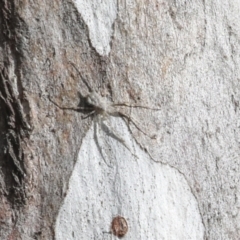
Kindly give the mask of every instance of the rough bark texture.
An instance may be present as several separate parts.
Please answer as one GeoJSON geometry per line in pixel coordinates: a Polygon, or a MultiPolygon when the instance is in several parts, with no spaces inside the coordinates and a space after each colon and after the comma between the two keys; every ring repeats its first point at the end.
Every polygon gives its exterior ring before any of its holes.
{"type": "Polygon", "coordinates": [[[140,1],[95,1],[85,0],[22,1],[0,0],[0,199],[0,239],[117,239],[110,230],[112,219],[118,215],[124,216],[129,226],[124,239],[239,239],[240,233],[239,149],[240,133],[239,109],[240,93],[239,75],[240,57],[240,1],[140,1]],[[120,108],[126,114],[131,114],[142,130],[155,137],[151,140],[130,123],[124,123],[122,117],[110,118],[106,121],[111,128],[110,132],[92,116],[82,120],[85,111],[62,111],[49,98],[61,106],[82,107],[84,102],[79,103],[89,92],[87,84],[110,102],[125,102],[160,108],[160,111],[120,108]],[[113,138],[113,132],[120,136],[118,140],[113,138]]]}

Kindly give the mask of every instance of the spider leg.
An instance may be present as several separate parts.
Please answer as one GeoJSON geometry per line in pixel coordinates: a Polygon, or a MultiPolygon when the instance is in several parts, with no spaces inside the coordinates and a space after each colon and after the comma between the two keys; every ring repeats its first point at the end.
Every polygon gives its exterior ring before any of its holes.
{"type": "MultiPolygon", "coordinates": [[[[161,162],[162,163],[161,161],[158,161],[154,158],[153,157],[150,153],[147,148],[143,146],[140,142],[135,139],[135,140],[143,151],[144,151],[148,154],[152,161],[156,162],[157,163],[161,162]]],[[[131,129],[129,128],[131,133],[132,133],[131,129]]]]}
{"type": "MultiPolygon", "coordinates": [[[[88,114],[86,116],[82,116],[82,119],[85,119],[92,115],[97,111],[94,110],[92,111],[88,114]]],[[[86,109],[86,108],[85,107],[85,109],[86,109]]]]}
{"type": "MultiPolygon", "coordinates": [[[[136,123],[130,118],[131,117],[120,112],[118,112],[119,115],[123,117],[123,118],[126,122],[128,126],[129,130],[131,133],[132,135],[132,131],[129,125],[128,124],[129,121],[132,122],[137,129],[147,136],[151,138],[153,137],[151,137],[140,129],[136,123]],[[128,121],[126,121],[127,119],[128,121]]],[[[159,161],[158,161],[151,156],[153,155],[151,155],[146,147],[143,147],[143,146],[140,142],[135,139],[136,143],[137,142],[141,149],[142,149],[148,154],[151,159],[152,160],[157,163],[161,162],[159,161]]],[[[112,115],[115,116],[117,115],[112,115]]]]}
{"type": "MultiPolygon", "coordinates": [[[[124,117],[122,118],[128,121],[127,123],[131,122],[137,129],[145,135],[152,139],[154,139],[154,136],[151,136],[149,135],[140,128],[130,116],[121,112],[117,112],[118,115],[122,117],[124,117]]],[[[116,113],[112,115],[112,116],[116,116],[116,113]]]]}
{"type": "Polygon", "coordinates": [[[121,106],[133,108],[142,108],[152,110],[157,110],[155,111],[160,110],[162,109],[158,108],[151,108],[147,106],[136,105],[132,105],[125,103],[117,103],[115,104],[111,104],[111,106],[121,106]]]}
{"type": "Polygon", "coordinates": [[[61,109],[64,110],[70,110],[79,112],[81,110],[92,110],[93,108],[80,107],[74,108],[76,107],[65,107],[61,106],[55,102],[49,97],[51,96],[48,96],[48,97],[50,101],[51,102],[56,106],[61,109]]]}
{"type": "Polygon", "coordinates": [[[82,80],[88,89],[89,92],[92,92],[93,90],[90,86],[86,80],[82,75],[80,71],[76,68],[75,64],[73,64],[70,60],[69,63],[73,66],[80,76],[82,80]]]}
{"type": "Polygon", "coordinates": [[[97,123],[98,125],[97,120],[96,118],[93,119],[94,123],[94,139],[98,150],[101,156],[108,167],[111,167],[107,162],[105,157],[104,156],[101,146],[100,146],[97,134],[97,123]]]}
{"type": "Polygon", "coordinates": [[[138,158],[131,150],[127,145],[125,141],[119,136],[118,135],[110,126],[107,126],[102,120],[102,128],[106,134],[122,144],[125,148],[127,148],[132,155],[136,158],[138,158]]]}

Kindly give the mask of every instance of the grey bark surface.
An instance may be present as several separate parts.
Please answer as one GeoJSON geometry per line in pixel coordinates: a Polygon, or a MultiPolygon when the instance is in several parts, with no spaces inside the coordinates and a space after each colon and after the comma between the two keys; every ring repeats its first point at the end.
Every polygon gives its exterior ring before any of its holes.
{"type": "Polygon", "coordinates": [[[49,1],[12,1],[0,0],[0,233],[0,239],[118,239],[111,232],[111,220],[117,215],[124,215],[130,227],[124,239],[185,239],[240,239],[240,192],[239,188],[240,128],[239,112],[240,90],[239,72],[240,60],[240,1],[118,1],[49,1]],[[97,124],[98,130],[94,131],[92,115],[83,120],[84,112],[62,110],[50,101],[49,97],[61,106],[79,107],[79,93],[86,96],[89,92],[78,71],[91,87],[110,102],[127,102],[131,104],[148,106],[159,110],[120,108],[138,122],[139,127],[155,137],[151,140],[130,123],[126,124],[121,117],[108,119],[111,127],[129,147],[130,151],[97,124]],[[109,158],[111,167],[105,163],[109,158]],[[97,137],[101,140],[97,148],[97,137]],[[77,70],[69,62],[75,63],[77,70]]]}

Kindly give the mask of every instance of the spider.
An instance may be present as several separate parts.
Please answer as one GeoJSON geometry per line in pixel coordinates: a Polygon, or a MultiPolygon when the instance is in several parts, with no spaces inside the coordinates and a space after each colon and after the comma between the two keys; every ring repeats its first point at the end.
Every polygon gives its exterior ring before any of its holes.
{"type": "MultiPolygon", "coordinates": [[[[127,103],[114,103],[110,102],[107,98],[100,95],[90,87],[88,83],[79,71],[72,62],[68,62],[73,66],[80,76],[87,88],[89,93],[85,97],[79,92],[80,103],[78,107],[70,107],[60,106],[59,104],[52,100],[50,96],[48,96],[49,99],[54,105],[63,110],[71,110],[84,113],[88,115],[82,117],[83,120],[93,115],[94,125],[94,138],[98,149],[102,157],[107,165],[109,166],[105,158],[101,147],[98,140],[97,133],[97,124],[99,124],[106,133],[115,140],[120,142],[124,147],[130,151],[133,156],[137,157],[131,150],[124,141],[115,131],[105,124],[105,120],[110,116],[115,117],[122,117],[127,124],[130,132],[132,132],[128,124],[131,123],[142,133],[152,139],[155,137],[149,135],[145,132],[138,126],[133,118],[117,109],[117,107],[140,108],[148,109],[153,110],[161,110],[157,108],[151,108],[146,106],[136,105],[131,105],[127,103]]],[[[141,148],[145,150],[153,160],[157,162],[149,153],[146,148],[143,147],[139,144],[141,148]]]]}

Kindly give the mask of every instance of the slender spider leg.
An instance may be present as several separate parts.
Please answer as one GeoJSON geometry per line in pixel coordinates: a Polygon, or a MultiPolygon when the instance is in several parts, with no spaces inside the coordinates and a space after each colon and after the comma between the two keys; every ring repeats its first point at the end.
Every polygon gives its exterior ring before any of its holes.
{"type": "Polygon", "coordinates": [[[125,141],[109,126],[107,126],[102,120],[102,128],[106,134],[122,144],[125,148],[127,148],[132,155],[136,158],[138,158],[131,150],[127,145],[125,141]]]}
{"type": "MultiPolygon", "coordinates": [[[[157,163],[161,162],[162,161],[158,161],[152,157],[152,156],[149,152],[147,148],[143,146],[140,142],[135,139],[135,140],[143,151],[144,151],[148,154],[152,161],[156,162],[157,163]]],[[[132,131],[130,127],[128,127],[130,132],[132,133],[132,131]]]]}
{"type": "Polygon", "coordinates": [[[152,160],[157,163],[161,162],[162,161],[158,161],[152,157],[152,156],[149,152],[147,148],[143,147],[140,143],[138,143],[143,150],[150,156],[151,160],[152,160]]]}
{"type": "MultiPolygon", "coordinates": [[[[120,112],[118,114],[123,117],[123,118],[126,122],[129,130],[131,133],[132,134],[133,134],[131,129],[128,123],[131,122],[132,122],[137,129],[150,138],[153,138],[141,130],[138,126],[130,117],[130,116],[124,114],[120,112]]],[[[153,155],[151,155],[146,147],[143,147],[143,146],[140,142],[135,139],[135,140],[141,148],[142,149],[145,151],[154,162],[158,163],[161,161],[158,161],[151,156],[153,155]]]]}
{"type": "Polygon", "coordinates": [[[90,86],[86,80],[82,75],[81,73],[71,61],[68,62],[74,67],[74,68],[80,76],[82,80],[88,89],[89,92],[93,92],[93,90],[90,86]]]}
{"type": "Polygon", "coordinates": [[[151,108],[146,106],[136,105],[132,105],[125,103],[117,103],[115,104],[111,104],[111,106],[122,106],[132,108],[142,108],[147,109],[154,110],[158,111],[156,110],[162,110],[158,108],[151,108]]]}
{"type": "Polygon", "coordinates": [[[82,116],[82,119],[85,119],[89,117],[95,113],[96,112],[95,108],[94,110],[90,112],[90,113],[85,116],[82,116]]]}
{"type": "Polygon", "coordinates": [[[112,116],[117,116],[116,114],[120,115],[119,116],[123,117],[124,120],[127,120],[127,123],[131,122],[137,129],[145,135],[152,139],[154,139],[154,137],[149,135],[140,128],[131,117],[126,114],[125,114],[121,112],[116,112],[118,113],[109,114],[112,116]]]}
{"type": "Polygon", "coordinates": [[[107,162],[105,157],[104,156],[103,152],[98,140],[97,131],[97,126],[98,122],[97,121],[97,117],[93,119],[94,123],[94,139],[98,150],[101,156],[108,167],[111,167],[107,162]]]}
{"type": "Polygon", "coordinates": [[[80,107],[74,108],[76,107],[65,107],[61,106],[55,102],[49,97],[51,96],[48,96],[49,99],[54,105],[63,110],[70,110],[79,112],[81,110],[92,110],[93,108],[80,107]]]}

